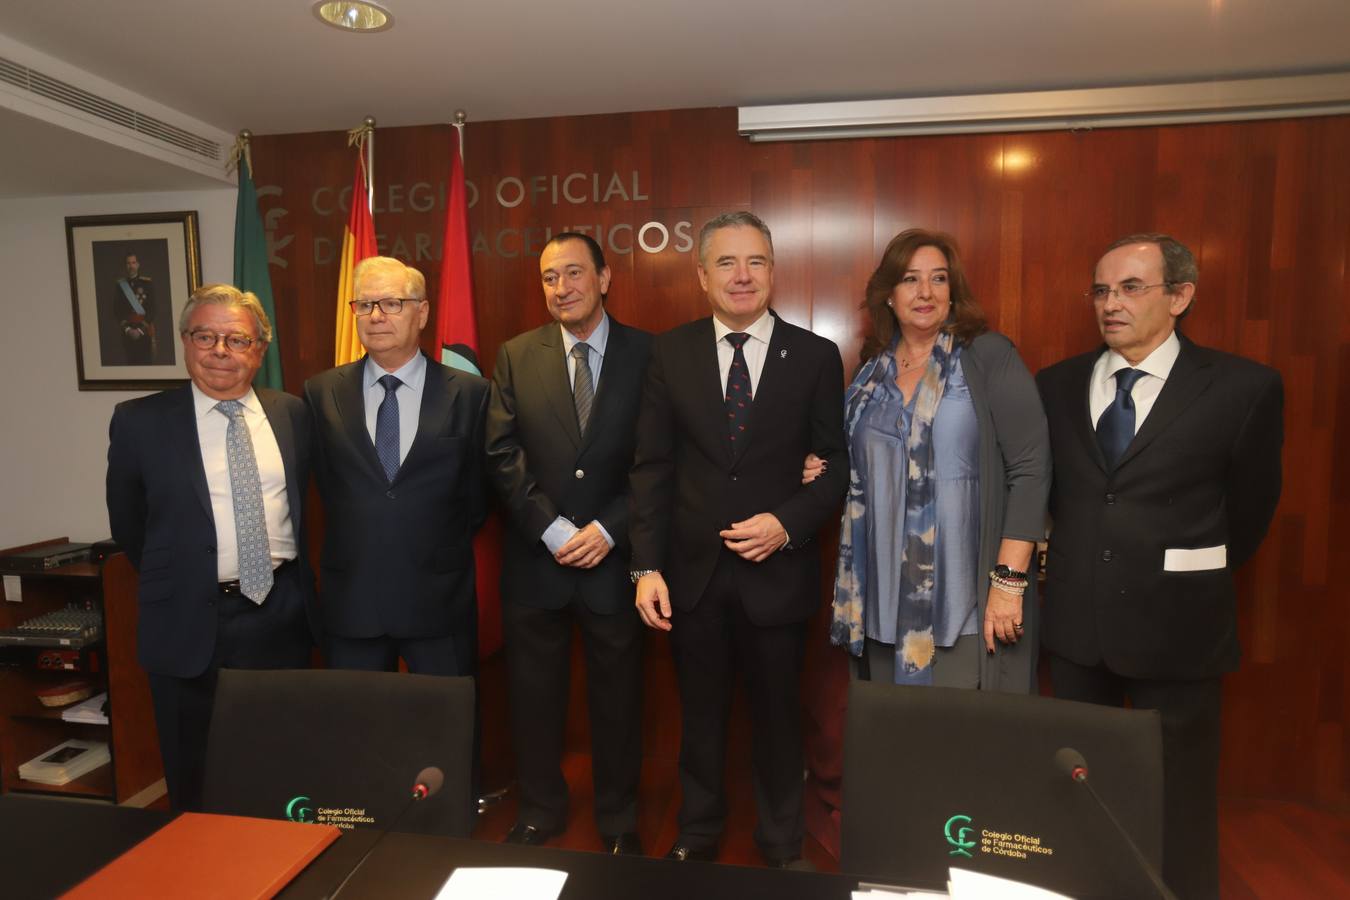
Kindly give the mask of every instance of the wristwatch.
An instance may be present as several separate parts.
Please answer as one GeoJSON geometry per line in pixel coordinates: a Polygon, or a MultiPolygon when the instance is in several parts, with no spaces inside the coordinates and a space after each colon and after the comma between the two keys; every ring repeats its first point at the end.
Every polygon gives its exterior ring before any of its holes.
{"type": "Polygon", "coordinates": [[[994,569],[994,574],[1001,578],[1017,580],[1028,580],[1028,572],[1015,570],[1004,564],[997,564],[994,569]]]}
{"type": "Polygon", "coordinates": [[[630,579],[635,586],[641,578],[647,575],[659,573],[660,570],[656,569],[646,569],[644,570],[634,570],[630,572],[630,579]]]}

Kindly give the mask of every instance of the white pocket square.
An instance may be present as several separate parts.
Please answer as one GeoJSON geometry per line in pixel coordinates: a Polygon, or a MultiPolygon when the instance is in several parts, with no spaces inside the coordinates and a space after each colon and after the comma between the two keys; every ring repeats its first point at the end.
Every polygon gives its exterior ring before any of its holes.
{"type": "Polygon", "coordinates": [[[1173,572],[1207,571],[1226,568],[1227,562],[1226,544],[1212,547],[1189,549],[1166,549],[1164,559],[1164,571],[1173,572]]]}

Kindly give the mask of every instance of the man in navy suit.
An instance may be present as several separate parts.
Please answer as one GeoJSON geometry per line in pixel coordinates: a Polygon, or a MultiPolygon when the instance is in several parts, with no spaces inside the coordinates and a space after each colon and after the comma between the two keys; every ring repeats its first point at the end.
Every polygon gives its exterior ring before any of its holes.
{"type": "Polygon", "coordinates": [[[326,518],[320,582],[328,664],[340,669],[395,670],[400,656],[414,674],[469,675],[476,671],[477,618],[472,537],[486,516],[482,429],[490,391],[485,379],[435,362],[419,350],[419,336],[429,317],[425,280],[419,271],[389,257],[371,257],[357,265],[352,306],[366,357],[309,379],[303,390],[312,415],[317,448],[315,470],[326,518]]]}
{"type": "Polygon", "coordinates": [[[800,858],[802,835],[803,762],[799,686],[807,622],[822,603],[819,548],[811,539],[837,512],[847,486],[848,460],[843,424],[843,378],[840,354],[832,342],[782,320],[768,310],[773,288],[773,247],[768,227],[750,212],[736,212],[714,218],[701,229],[697,272],[713,314],[656,337],[645,383],[632,473],[631,560],[638,612],[647,626],[670,633],[682,706],[680,832],[668,858],[714,860],[726,813],[723,778],[727,723],[737,667],[744,673],[751,715],[758,846],[769,863],[785,867],[800,858]],[[802,461],[812,451],[828,463],[825,473],[803,486],[802,461]]]}
{"type": "Polygon", "coordinates": [[[501,348],[493,374],[493,398],[488,417],[488,452],[496,485],[510,513],[512,527],[505,533],[502,573],[503,620],[510,685],[511,721],[521,798],[518,819],[507,838],[508,842],[538,844],[566,826],[568,795],[561,769],[573,627],[579,626],[585,646],[596,821],[607,853],[642,853],[636,829],[638,784],[641,764],[642,627],[633,608],[628,570],[628,474],[634,454],[634,427],[652,338],[645,332],[621,324],[604,309],[611,274],[599,245],[587,235],[566,232],[553,237],[540,254],[541,283],[552,322],[507,341],[501,348]]]}
{"type": "Polygon", "coordinates": [[[1234,574],[1257,550],[1270,524],[1281,491],[1282,385],[1278,372],[1248,359],[1198,346],[1177,331],[1193,302],[1199,273],[1190,250],[1166,234],[1136,234],[1115,242],[1099,260],[1088,292],[1105,345],[1047,368],[1036,376],[1050,428],[1054,465],[1050,505],[1053,527],[1049,543],[1042,641],[1049,652],[1054,694],[1067,699],[1159,710],[1162,719],[1164,792],[1164,880],[1182,898],[1218,897],[1217,780],[1219,757],[1221,676],[1239,665],[1234,574]]]}
{"type": "Polygon", "coordinates": [[[306,667],[313,639],[309,617],[314,596],[313,579],[307,562],[302,512],[307,487],[311,429],[302,401],[287,394],[250,386],[273,335],[269,320],[255,296],[222,284],[207,284],[193,293],[178,324],[191,385],[119,404],[111,420],[106,491],[112,535],[139,573],[138,658],[149,677],[170,802],[177,810],[200,810],[206,740],[218,670],[223,667],[267,669],[306,667]]]}

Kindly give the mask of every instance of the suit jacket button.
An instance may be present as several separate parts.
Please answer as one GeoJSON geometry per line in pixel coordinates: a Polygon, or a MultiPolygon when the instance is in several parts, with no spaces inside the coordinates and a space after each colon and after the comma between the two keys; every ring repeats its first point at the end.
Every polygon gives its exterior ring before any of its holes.
{"type": "Polygon", "coordinates": [[[583,469],[576,469],[573,476],[577,479],[582,479],[585,477],[585,473],[583,469]]]}
{"type": "Polygon", "coordinates": [[[1116,495],[1109,492],[1105,494],[1105,502],[1108,504],[1114,504],[1116,500],[1116,495]]]}
{"type": "Polygon", "coordinates": [[[1104,550],[1101,555],[1102,562],[1110,562],[1112,559],[1112,551],[1108,550],[1104,550]]]}
{"type": "Polygon", "coordinates": [[[395,493],[391,490],[386,493],[387,498],[391,499],[395,499],[395,493]]]}
{"type": "Polygon", "coordinates": [[[736,474],[732,474],[729,479],[733,481],[738,481],[738,477],[740,477],[736,474]]]}

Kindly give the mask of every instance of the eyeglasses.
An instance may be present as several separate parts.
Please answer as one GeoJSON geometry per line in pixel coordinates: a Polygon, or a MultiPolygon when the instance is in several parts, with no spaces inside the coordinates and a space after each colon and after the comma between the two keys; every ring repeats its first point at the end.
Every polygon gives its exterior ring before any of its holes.
{"type": "Polygon", "coordinates": [[[423,302],[417,298],[400,298],[388,297],[371,300],[355,300],[349,301],[349,306],[356,317],[363,317],[371,315],[377,306],[386,315],[397,315],[401,313],[405,304],[423,302]]]}
{"type": "Polygon", "coordinates": [[[250,349],[252,345],[260,340],[240,333],[218,333],[202,329],[191,330],[187,335],[195,347],[202,350],[213,350],[222,339],[230,351],[242,353],[250,349]]]}
{"type": "Polygon", "coordinates": [[[1084,292],[1084,297],[1095,303],[1105,303],[1109,297],[1113,294],[1122,299],[1133,299],[1141,296],[1154,288],[1168,286],[1172,282],[1165,282],[1153,284],[1143,284],[1135,282],[1127,282],[1122,284],[1117,288],[1111,288],[1104,285],[1095,285],[1084,292]]]}

